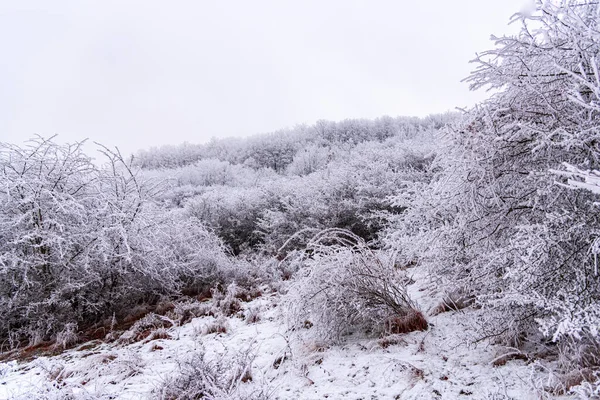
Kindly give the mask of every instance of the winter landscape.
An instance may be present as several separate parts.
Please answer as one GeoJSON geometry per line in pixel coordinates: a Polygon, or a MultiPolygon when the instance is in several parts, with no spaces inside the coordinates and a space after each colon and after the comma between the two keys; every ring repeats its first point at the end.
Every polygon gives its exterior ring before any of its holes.
{"type": "Polygon", "coordinates": [[[425,117],[325,120],[243,138],[217,138],[202,144],[185,143],[143,148],[128,156],[110,143],[65,142],[58,136],[33,135],[25,144],[0,142],[0,399],[189,399],[226,400],[311,399],[600,399],[600,92],[600,3],[589,0],[548,0],[512,17],[519,33],[494,37],[488,50],[478,54],[465,81],[474,90],[488,90],[488,99],[472,107],[425,117]]]}

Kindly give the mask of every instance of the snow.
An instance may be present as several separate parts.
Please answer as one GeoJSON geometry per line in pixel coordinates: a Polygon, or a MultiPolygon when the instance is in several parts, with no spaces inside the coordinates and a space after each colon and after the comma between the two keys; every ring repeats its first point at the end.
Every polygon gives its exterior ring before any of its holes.
{"type": "MultiPolygon", "coordinates": [[[[310,328],[301,333],[288,331],[284,318],[283,294],[271,293],[245,304],[245,308],[259,308],[261,320],[251,325],[234,316],[228,319],[228,333],[203,334],[205,327],[215,321],[214,317],[195,318],[185,325],[168,329],[171,339],[148,340],[126,345],[111,343],[88,343],[53,357],[44,357],[22,362],[11,361],[0,364],[0,399],[62,398],[71,392],[78,398],[106,398],[131,399],[152,398],[152,393],[168,376],[176,371],[179,362],[200,349],[205,349],[209,358],[237,351],[248,351],[255,357],[252,364],[252,382],[244,383],[249,391],[254,387],[267,387],[273,399],[537,399],[551,397],[540,389],[544,378],[543,371],[520,360],[508,361],[505,366],[494,367],[491,363],[503,349],[496,346],[468,346],[466,340],[477,310],[449,312],[429,317],[430,327],[429,331],[379,338],[349,337],[342,345],[330,346],[310,337],[310,328]]],[[[417,276],[415,284],[409,286],[411,294],[425,311],[436,305],[435,291],[424,276],[417,276]]]]}

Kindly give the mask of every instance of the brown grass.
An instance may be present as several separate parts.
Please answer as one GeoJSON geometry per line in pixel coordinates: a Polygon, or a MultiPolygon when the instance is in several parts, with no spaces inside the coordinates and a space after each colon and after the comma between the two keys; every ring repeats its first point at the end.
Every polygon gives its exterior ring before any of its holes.
{"type": "Polygon", "coordinates": [[[122,324],[126,326],[128,325],[131,326],[136,322],[144,317],[152,311],[152,307],[147,305],[142,305],[144,306],[139,306],[135,307],[122,318],[122,324]]]}
{"type": "Polygon", "coordinates": [[[249,369],[246,369],[240,379],[241,382],[246,383],[252,381],[253,379],[251,372],[249,369]]]}
{"type": "Polygon", "coordinates": [[[382,338],[377,341],[377,343],[380,347],[385,349],[391,346],[400,345],[405,345],[407,342],[402,338],[398,336],[392,335],[391,336],[387,336],[382,338]]]}
{"type": "Polygon", "coordinates": [[[555,384],[550,387],[546,387],[546,390],[556,395],[563,395],[569,392],[572,388],[581,384],[584,382],[593,382],[597,380],[598,376],[596,372],[592,369],[588,368],[583,368],[560,376],[558,376],[558,380],[555,384]]]}
{"type": "Polygon", "coordinates": [[[228,327],[226,321],[226,320],[220,318],[205,326],[204,330],[204,334],[220,333],[223,334],[228,332],[228,327]]]}
{"type": "Polygon", "coordinates": [[[155,344],[151,347],[150,351],[159,351],[164,349],[163,347],[157,344],[155,344]]]}
{"type": "Polygon", "coordinates": [[[30,345],[26,347],[4,352],[0,354],[0,362],[4,361],[13,360],[22,361],[20,362],[30,361],[41,356],[52,356],[60,354],[62,350],[57,348],[55,341],[45,341],[34,345],[30,345]]]}
{"type": "Polygon", "coordinates": [[[262,296],[263,294],[261,290],[257,288],[253,288],[249,289],[239,288],[234,297],[244,302],[248,302],[252,301],[252,300],[262,296]]]}
{"type": "Polygon", "coordinates": [[[386,324],[386,331],[391,334],[400,334],[412,332],[417,331],[423,331],[427,330],[429,326],[427,321],[421,311],[413,310],[403,317],[393,317],[388,320],[386,324]]]}
{"type": "Polygon", "coordinates": [[[440,304],[439,304],[428,313],[433,316],[446,312],[451,311],[457,311],[465,308],[471,306],[474,302],[476,297],[469,295],[462,289],[458,289],[453,291],[446,294],[440,304]]]}
{"type": "Polygon", "coordinates": [[[529,361],[530,359],[528,355],[524,353],[520,352],[509,352],[511,353],[504,354],[494,359],[491,364],[496,367],[500,366],[504,366],[508,361],[514,360],[518,360],[529,361]]]}
{"type": "Polygon", "coordinates": [[[173,311],[175,307],[175,304],[171,301],[162,301],[164,302],[159,302],[156,306],[154,312],[159,315],[165,315],[168,313],[173,311]]]}
{"type": "Polygon", "coordinates": [[[172,336],[168,333],[166,329],[162,328],[160,328],[150,333],[148,337],[146,342],[149,342],[153,340],[157,340],[162,339],[166,340],[168,339],[172,339],[172,336]]]}

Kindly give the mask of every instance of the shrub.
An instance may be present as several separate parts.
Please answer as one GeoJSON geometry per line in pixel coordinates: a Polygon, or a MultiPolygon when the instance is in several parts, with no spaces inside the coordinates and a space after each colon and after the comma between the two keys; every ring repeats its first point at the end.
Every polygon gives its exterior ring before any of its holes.
{"type": "Polygon", "coordinates": [[[425,141],[414,143],[391,139],[382,143],[376,142],[368,142],[357,145],[346,151],[338,150],[335,155],[324,167],[304,176],[292,176],[283,178],[264,186],[265,195],[269,200],[259,219],[258,228],[263,234],[263,249],[272,255],[287,242],[286,251],[303,248],[314,234],[322,229],[333,228],[347,229],[371,245],[376,245],[379,233],[387,223],[381,214],[402,212],[402,209],[391,206],[388,197],[394,194],[409,181],[423,180],[426,175],[425,171],[431,160],[427,155],[425,141]]]}
{"type": "Polygon", "coordinates": [[[266,200],[263,193],[256,188],[231,187],[219,186],[206,191],[202,194],[191,199],[185,203],[185,208],[189,216],[196,218],[213,229],[236,256],[245,250],[256,248],[263,240],[258,233],[258,221],[262,211],[266,206],[266,200]]]}
{"type": "Polygon", "coordinates": [[[213,283],[224,276],[223,271],[234,269],[233,265],[224,252],[221,242],[197,220],[189,217],[179,210],[166,210],[152,200],[160,186],[155,182],[142,180],[117,151],[101,148],[108,162],[99,168],[81,151],[82,144],[58,145],[51,139],[36,138],[26,148],[0,143],[0,300],[0,339],[11,347],[28,343],[33,344],[58,338],[64,344],[72,341],[75,327],[84,331],[95,323],[112,316],[123,317],[136,305],[155,302],[164,296],[176,295],[185,288],[213,283]]]}
{"type": "Polygon", "coordinates": [[[329,229],[321,232],[312,239],[301,257],[305,265],[299,272],[293,287],[290,292],[288,301],[294,329],[301,329],[310,321],[310,330],[323,339],[337,341],[344,335],[358,330],[377,334],[406,332],[427,329],[427,322],[407,293],[400,272],[394,266],[394,262],[386,262],[370,249],[362,239],[348,231],[337,229],[329,229]]]}

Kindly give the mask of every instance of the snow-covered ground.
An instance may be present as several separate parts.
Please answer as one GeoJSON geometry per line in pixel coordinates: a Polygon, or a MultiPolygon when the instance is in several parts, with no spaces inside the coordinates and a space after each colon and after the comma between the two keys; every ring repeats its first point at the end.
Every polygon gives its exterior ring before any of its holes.
{"type": "MultiPolygon", "coordinates": [[[[240,384],[236,390],[246,393],[261,391],[268,393],[272,399],[527,399],[554,398],[542,388],[546,383],[544,369],[521,360],[512,360],[501,366],[493,366],[492,361],[506,349],[490,345],[468,346],[465,338],[474,320],[471,315],[475,310],[448,312],[429,317],[430,330],[378,339],[350,337],[342,344],[328,347],[310,337],[308,328],[302,336],[288,331],[285,322],[283,296],[272,292],[243,305],[246,309],[259,309],[260,320],[253,324],[235,316],[226,320],[227,332],[206,334],[206,328],[216,320],[211,316],[196,318],[187,324],[167,329],[171,338],[142,341],[130,344],[91,342],[52,357],[41,357],[25,362],[10,361],[0,364],[0,399],[67,398],[98,398],[133,399],[156,398],[158,390],[178,369],[178,364],[204,349],[208,359],[222,359],[243,353],[252,360],[252,380],[240,384]]],[[[425,279],[417,279],[416,283],[410,286],[410,292],[425,311],[438,302],[425,279]]]]}

